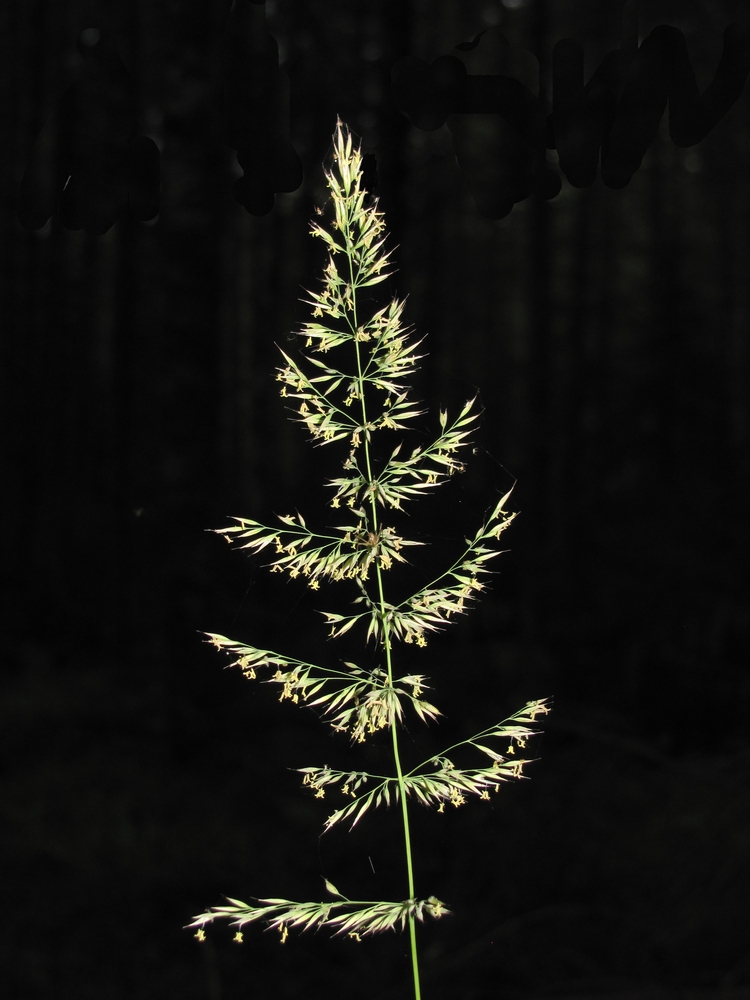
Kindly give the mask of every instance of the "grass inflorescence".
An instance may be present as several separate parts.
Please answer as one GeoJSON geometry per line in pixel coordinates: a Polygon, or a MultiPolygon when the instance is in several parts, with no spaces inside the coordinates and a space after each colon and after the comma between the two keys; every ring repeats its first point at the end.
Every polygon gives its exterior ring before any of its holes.
{"type": "Polygon", "coordinates": [[[245,677],[279,685],[281,699],[318,709],[334,729],[359,744],[382,730],[390,732],[393,770],[387,775],[317,766],[299,767],[303,785],[318,799],[334,793],[341,802],[325,821],[324,832],[346,820],[353,827],[371,807],[398,805],[401,813],[408,897],[398,901],[350,900],[328,882],[329,901],[298,902],[280,898],[254,899],[250,904],[227,897],[228,905],[212,907],[189,924],[204,941],[205,927],[221,917],[230,919],[241,942],[245,925],[260,921],[278,930],[284,942],[291,927],[305,930],[323,926],[356,939],[385,930],[409,929],[415,998],[421,998],[416,923],[449,912],[437,896],[416,896],[408,808],[414,802],[443,812],[446,805],[461,806],[471,796],[487,801],[503,782],[521,777],[528,760],[516,754],[538,730],[530,727],[549,710],[549,699],[530,702],[514,714],[407,770],[400,759],[399,732],[408,710],[424,722],[436,721],[442,713],[423,696],[430,688],[424,673],[401,672],[397,646],[426,646],[428,637],[468,610],[488,584],[490,562],[501,553],[496,542],[517,515],[506,510],[510,493],[496,501],[457,559],[436,578],[397,604],[387,599],[386,577],[397,564],[405,564],[410,547],[425,544],[402,536],[390,518],[458,473],[479,415],[475,398],[467,402],[453,420],[442,410],[435,438],[405,453],[399,440],[386,459],[377,462],[378,444],[396,432],[409,431],[425,411],[411,400],[408,377],[418,370],[420,342],[402,324],[404,302],[397,299],[365,316],[361,292],[389,277],[385,225],[376,198],[368,206],[362,180],[362,156],[346,126],[339,121],[334,136],[333,168],[325,173],[334,213],[329,229],[314,220],[311,233],[325,242],[329,254],[321,292],[309,292],[313,318],[298,331],[307,352],[297,360],[283,351],[277,375],[281,394],[316,446],[344,444],[343,474],[325,483],[332,492],[329,504],[344,520],[324,534],[310,527],[301,513],[278,516],[277,526],[242,517],[216,532],[254,554],[270,555],[270,571],[303,581],[316,592],[321,585],[353,580],[358,590],[354,612],[323,611],[331,640],[360,627],[364,644],[376,644],[378,665],[367,667],[344,661],[332,668],[207,633],[209,642],[232,656],[245,677]],[[475,753],[478,766],[462,769],[448,756],[461,747],[475,753]]]}

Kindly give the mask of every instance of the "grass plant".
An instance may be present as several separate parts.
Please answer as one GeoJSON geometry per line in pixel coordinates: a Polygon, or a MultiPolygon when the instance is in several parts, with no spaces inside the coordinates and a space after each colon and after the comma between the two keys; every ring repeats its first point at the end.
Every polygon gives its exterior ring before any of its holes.
{"type": "Polygon", "coordinates": [[[338,121],[333,140],[333,166],[326,174],[334,216],[328,229],[314,220],[311,234],[325,242],[329,254],[321,292],[309,292],[313,318],[299,332],[308,353],[295,358],[283,351],[277,378],[282,394],[317,446],[343,445],[342,476],[329,480],[330,506],[342,522],[322,533],[310,527],[301,513],[280,516],[272,527],[246,517],[216,532],[254,554],[271,555],[269,568],[318,591],[322,585],[348,581],[355,586],[354,611],[323,611],[331,640],[358,628],[375,651],[369,667],[339,660],[336,666],[319,665],[207,632],[208,641],[229,655],[245,676],[278,686],[280,700],[315,708],[337,733],[346,733],[355,745],[385,731],[392,747],[392,772],[385,775],[320,766],[299,767],[303,785],[318,799],[335,795],[338,804],[325,820],[324,833],[346,820],[352,829],[372,807],[395,806],[401,813],[407,897],[396,901],[348,899],[326,879],[329,900],[302,902],[279,898],[254,899],[249,903],[227,897],[227,905],[213,906],[188,924],[203,941],[207,924],[229,918],[240,942],[246,925],[260,922],[279,931],[283,943],[292,929],[326,928],[356,940],[380,932],[408,928],[415,999],[421,999],[416,923],[450,912],[436,895],[417,896],[408,809],[414,803],[443,812],[447,804],[458,808],[471,796],[485,801],[508,780],[521,777],[528,762],[521,754],[539,716],[549,712],[549,698],[530,702],[515,713],[412,767],[404,765],[399,737],[408,710],[425,723],[435,722],[442,712],[424,697],[429,678],[408,667],[407,647],[425,647],[428,638],[465,612],[487,586],[491,561],[501,553],[497,541],[516,515],[507,511],[510,492],[494,502],[457,559],[435,579],[397,603],[385,581],[397,564],[406,564],[409,548],[425,543],[405,538],[393,523],[406,507],[463,470],[461,451],[467,447],[479,416],[475,396],[452,420],[441,410],[434,439],[404,454],[402,441],[382,449],[389,436],[408,431],[424,412],[411,398],[407,377],[418,370],[420,342],[401,323],[404,301],[396,299],[366,315],[362,292],[389,277],[384,220],[376,198],[368,206],[362,180],[362,156],[346,126],[338,121]],[[475,754],[476,767],[458,767],[452,759],[460,749],[475,754]]]}

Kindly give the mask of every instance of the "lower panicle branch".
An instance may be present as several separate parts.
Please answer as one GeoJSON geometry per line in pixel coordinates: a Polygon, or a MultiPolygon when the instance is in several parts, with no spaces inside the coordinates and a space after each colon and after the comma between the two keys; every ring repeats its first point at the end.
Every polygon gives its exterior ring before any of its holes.
{"type": "Polygon", "coordinates": [[[298,928],[304,931],[324,926],[333,930],[335,936],[346,934],[355,939],[369,935],[399,928],[403,930],[410,918],[423,922],[425,917],[439,918],[450,912],[442,902],[433,895],[425,899],[413,899],[396,902],[380,901],[354,901],[346,899],[321,902],[299,902],[277,898],[255,899],[256,906],[225,896],[230,905],[211,907],[202,914],[196,915],[186,928],[198,927],[197,938],[205,940],[204,928],[218,919],[229,919],[232,927],[237,927],[240,941],[243,927],[254,922],[262,921],[270,928],[279,930],[284,942],[288,935],[288,928],[298,928]]]}

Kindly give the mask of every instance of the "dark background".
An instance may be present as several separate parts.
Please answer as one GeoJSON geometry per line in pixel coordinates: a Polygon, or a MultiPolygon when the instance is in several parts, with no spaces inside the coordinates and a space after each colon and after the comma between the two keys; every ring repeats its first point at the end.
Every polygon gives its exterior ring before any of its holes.
{"type": "MultiPolygon", "coordinates": [[[[418,895],[439,895],[455,914],[420,931],[425,998],[750,997],[746,901],[750,890],[748,603],[748,245],[750,154],[748,88],[701,144],[681,150],[670,141],[665,117],[641,168],[624,189],[563,187],[553,201],[524,200],[495,222],[478,213],[447,128],[423,132],[398,110],[390,94],[390,67],[406,54],[432,60],[493,26],[539,58],[548,105],[552,46],[566,36],[584,44],[586,79],[620,40],[620,2],[278,1],[265,11],[290,83],[290,134],[305,175],[298,190],[277,194],[266,215],[251,215],[231,194],[240,171],[222,127],[222,48],[229,2],[92,3],[31,0],[4,9],[2,193],[2,672],[2,971],[9,998],[108,1000],[411,996],[406,934],[356,942],[247,930],[241,947],[219,923],[201,946],[182,926],[222,895],[321,899],[324,874],[351,898],[404,898],[405,879],[398,815],[370,814],[355,831],[317,836],[330,808],[303,791],[291,768],[311,764],[378,766],[388,742],[352,752],[309,712],[276,703],[272,689],[250,685],[200,638],[202,629],[291,654],[334,662],[316,606],[342,611],[339,589],[315,595],[262,569],[206,531],[240,516],[319,511],[327,465],[286,418],[273,378],[277,349],[308,315],[298,297],[318,283],[322,257],[307,224],[326,193],[321,169],[338,113],[377,158],[378,190],[398,271],[380,296],[409,295],[405,318],[429,338],[418,394],[432,405],[456,407],[478,390],[485,413],[471,469],[436,499],[411,507],[414,530],[445,560],[514,479],[514,523],[492,592],[471,615],[408,660],[430,676],[446,720],[429,731],[410,721],[404,752],[415,760],[510,714],[531,698],[556,697],[526,783],[509,784],[496,799],[439,815],[413,809],[418,895]],[[137,132],[157,144],[161,169],[159,215],[148,222],[124,216],[99,233],[52,219],[20,222],[21,187],[35,142],[85,62],[75,42],[91,27],[119,55],[134,85],[137,132]]],[[[701,91],[713,78],[726,25],[745,16],[740,0],[641,3],[640,39],[662,22],[682,29],[701,91]]],[[[60,163],[61,126],[43,132],[41,162],[60,163]]],[[[46,180],[54,201],[66,178],[46,180]]]]}

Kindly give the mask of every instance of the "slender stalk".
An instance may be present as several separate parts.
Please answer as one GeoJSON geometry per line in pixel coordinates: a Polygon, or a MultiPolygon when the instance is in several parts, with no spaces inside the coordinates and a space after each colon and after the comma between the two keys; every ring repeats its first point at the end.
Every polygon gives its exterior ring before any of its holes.
{"type": "MultiPolygon", "coordinates": [[[[402,813],[407,871],[409,899],[416,900],[406,786],[400,760],[396,714],[393,712],[390,723],[394,760],[398,782],[402,813]]],[[[361,407],[365,457],[368,484],[372,483],[373,479],[367,428],[367,415],[360,347],[356,335],[358,326],[357,313],[356,284],[351,253],[347,252],[348,257],[352,297],[353,330],[357,364],[359,397],[361,407]]],[[[387,665],[388,685],[393,688],[393,671],[390,635],[386,617],[384,590],[380,565],[375,561],[383,636],[387,665]]],[[[410,913],[408,917],[415,1000],[421,1000],[421,995],[415,917],[410,913]]],[[[378,519],[375,493],[371,490],[370,495],[373,535],[378,536],[378,519]]],[[[349,234],[347,230],[347,246],[350,246],[349,234]]]]}
{"type": "MultiPolygon", "coordinates": [[[[416,899],[414,881],[406,788],[400,761],[398,744],[396,718],[394,713],[391,722],[391,727],[394,758],[397,774],[402,811],[409,894],[410,899],[416,899]]],[[[420,1000],[421,996],[415,921],[414,916],[409,914],[409,927],[415,1000],[420,1000]]],[[[387,625],[384,625],[384,637],[389,681],[392,682],[392,671],[390,639],[387,625]]],[[[384,604],[381,586],[381,608],[384,612],[384,604]]],[[[380,586],[380,571],[378,567],[378,581],[380,586]]]]}

